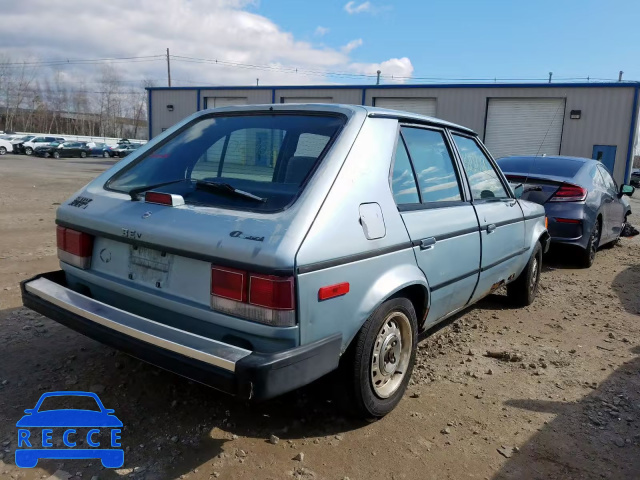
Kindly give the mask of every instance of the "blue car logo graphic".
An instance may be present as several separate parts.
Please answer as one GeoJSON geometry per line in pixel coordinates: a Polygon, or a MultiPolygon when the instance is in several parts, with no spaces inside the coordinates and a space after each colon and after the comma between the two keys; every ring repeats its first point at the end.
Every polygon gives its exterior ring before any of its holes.
{"type": "Polygon", "coordinates": [[[120,468],[124,462],[124,452],[120,443],[122,422],[113,414],[114,410],[105,408],[97,395],[91,392],[72,391],[48,392],[42,395],[34,408],[25,410],[26,415],[17,422],[18,432],[18,444],[15,453],[15,463],[20,468],[32,468],[36,466],[39,459],[100,459],[104,468],[120,468]],[[90,397],[95,400],[100,410],[62,409],[40,411],[43,401],[49,397],[90,397]],[[62,440],[66,448],[53,448],[53,429],[64,429],[62,440]],[[91,448],[76,448],[79,438],[76,428],[90,428],[86,434],[86,444],[91,448]],[[104,434],[104,430],[108,431],[108,445],[102,445],[105,441],[101,439],[104,434]],[[40,436],[33,428],[42,428],[40,436]]]}

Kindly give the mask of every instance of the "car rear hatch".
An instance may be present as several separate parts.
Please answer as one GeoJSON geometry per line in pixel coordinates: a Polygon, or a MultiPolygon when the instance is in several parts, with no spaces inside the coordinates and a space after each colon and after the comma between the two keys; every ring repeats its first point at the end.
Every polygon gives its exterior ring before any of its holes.
{"type": "Polygon", "coordinates": [[[552,176],[536,174],[535,177],[516,174],[504,173],[512,187],[522,184],[524,190],[521,199],[531,201],[543,205],[549,201],[565,182],[563,178],[552,176]]]}
{"type": "MultiPolygon", "coordinates": [[[[132,155],[130,161],[104,174],[58,210],[58,251],[70,287],[105,303],[174,327],[230,342],[234,330],[251,333],[249,345],[235,337],[234,344],[269,351],[278,351],[282,341],[297,342],[299,337],[281,330],[296,329],[297,319],[294,269],[296,253],[340,165],[335,162],[326,165],[322,160],[331,149],[332,157],[342,161],[355,135],[334,145],[345,122],[344,118],[333,125],[324,139],[317,138],[328,131],[322,125],[304,136],[297,134],[295,144],[286,146],[287,133],[278,135],[279,146],[272,143],[277,138],[266,137],[263,130],[243,137],[235,145],[232,130],[217,141],[212,133],[211,147],[192,156],[193,135],[189,122],[166,141],[155,142],[132,155]],[[159,183],[156,172],[166,173],[184,161],[190,164],[186,170],[191,178],[159,183]],[[211,182],[225,186],[199,186],[198,182],[211,182]],[[265,201],[246,197],[248,190],[265,201]],[[141,178],[151,166],[152,178],[141,178]],[[291,155],[281,155],[286,148],[291,155]]],[[[278,126],[279,131],[302,128],[306,117],[297,116],[278,126]]],[[[215,124],[223,124],[222,118],[214,116],[215,124]]]]}

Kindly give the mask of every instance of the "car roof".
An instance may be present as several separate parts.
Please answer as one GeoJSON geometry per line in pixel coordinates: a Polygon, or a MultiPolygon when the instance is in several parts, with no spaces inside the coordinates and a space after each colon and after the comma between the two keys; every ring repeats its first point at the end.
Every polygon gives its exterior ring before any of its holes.
{"type": "Polygon", "coordinates": [[[323,111],[342,113],[346,110],[352,112],[364,111],[368,117],[375,118],[391,118],[400,120],[437,126],[454,129],[468,134],[477,135],[472,129],[437,118],[404,111],[400,111],[377,107],[360,105],[340,104],[306,103],[288,103],[284,104],[270,104],[248,105],[231,106],[205,110],[200,112],[206,112],[210,110],[214,110],[222,112],[242,111],[287,110],[300,110],[317,111],[318,107],[323,111]]]}

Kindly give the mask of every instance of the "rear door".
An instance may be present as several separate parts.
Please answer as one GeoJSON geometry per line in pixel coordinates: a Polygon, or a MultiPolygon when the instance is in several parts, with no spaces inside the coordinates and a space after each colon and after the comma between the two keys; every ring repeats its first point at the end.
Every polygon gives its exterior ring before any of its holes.
{"type": "Polygon", "coordinates": [[[454,133],[453,137],[468,180],[474,207],[479,221],[482,248],[481,268],[478,284],[471,301],[476,300],[502,285],[514,276],[522,264],[522,256],[525,252],[525,225],[522,210],[493,162],[475,137],[454,133]]]}
{"type": "Polygon", "coordinates": [[[431,304],[426,323],[433,323],[449,313],[466,305],[477,283],[480,254],[480,241],[477,218],[461,179],[461,172],[456,162],[445,131],[441,129],[410,126],[403,126],[398,140],[392,176],[392,190],[413,245],[417,263],[427,278],[431,293],[431,304]]]}

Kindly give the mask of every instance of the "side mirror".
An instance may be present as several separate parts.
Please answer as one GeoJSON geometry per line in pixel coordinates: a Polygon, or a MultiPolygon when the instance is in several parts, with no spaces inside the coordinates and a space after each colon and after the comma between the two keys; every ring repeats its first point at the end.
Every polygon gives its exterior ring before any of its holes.
{"type": "Polygon", "coordinates": [[[522,184],[517,184],[513,189],[514,194],[517,199],[521,198],[524,192],[524,185],[522,184]]]}
{"type": "Polygon", "coordinates": [[[632,185],[623,184],[620,189],[620,194],[623,195],[632,196],[635,191],[635,187],[631,186],[632,185]]]}

